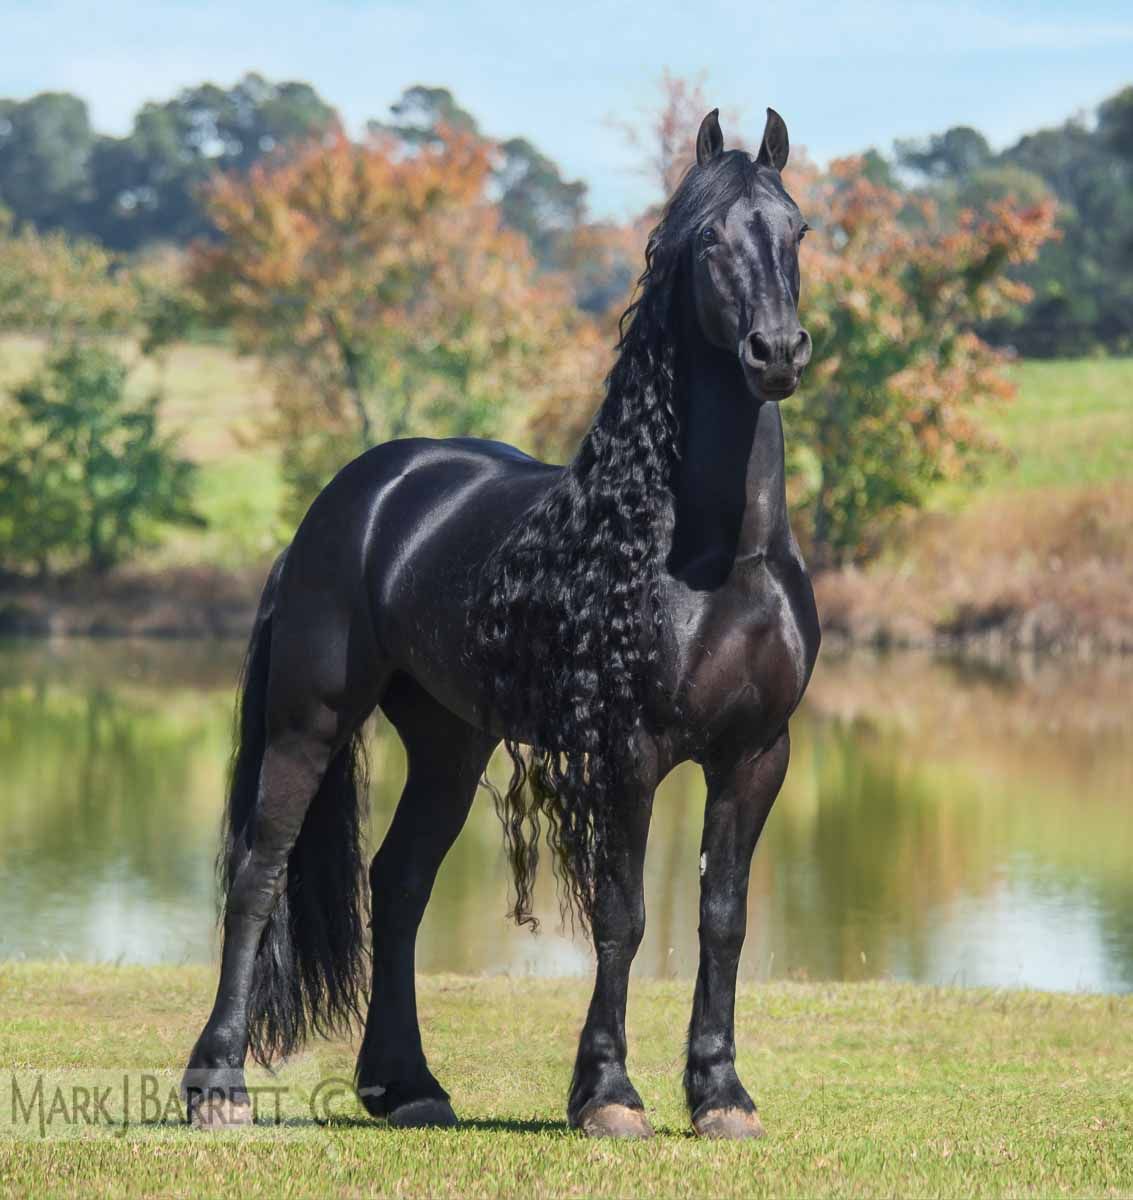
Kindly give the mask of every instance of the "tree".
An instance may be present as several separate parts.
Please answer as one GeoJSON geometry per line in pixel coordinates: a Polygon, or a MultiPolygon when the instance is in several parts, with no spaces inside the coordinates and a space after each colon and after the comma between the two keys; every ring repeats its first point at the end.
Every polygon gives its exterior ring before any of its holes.
{"type": "Polygon", "coordinates": [[[369,132],[379,136],[391,134],[411,146],[434,145],[444,140],[444,131],[478,138],[482,136],[476,118],[457,102],[448,88],[415,85],[406,89],[390,107],[392,121],[387,124],[375,121],[369,122],[369,132]]]}
{"type": "MultiPolygon", "coordinates": [[[[875,157],[840,160],[822,173],[795,150],[785,183],[814,229],[802,246],[802,319],[815,340],[815,359],[797,396],[788,401],[790,496],[797,526],[816,566],[834,565],[870,554],[887,526],[904,511],[923,502],[932,484],[970,467],[989,442],[976,417],[981,406],[1009,396],[1000,356],[973,332],[978,323],[1001,318],[1028,298],[1027,288],[1009,277],[1009,269],[1030,262],[1053,231],[1054,207],[1049,198],[1029,206],[991,198],[980,213],[952,210],[893,186],[875,157]]],[[[659,188],[668,188],[694,160],[693,137],[708,103],[696,84],[665,75],[660,106],[634,140],[659,188]]],[[[581,435],[589,413],[577,409],[536,411],[531,422],[545,444],[557,428],[581,435]]],[[[639,264],[648,217],[623,231],[626,246],[636,241],[639,264]]]]}
{"type": "Polygon", "coordinates": [[[979,131],[967,126],[955,126],[940,134],[935,134],[924,140],[898,140],[895,144],[896,157],[901,166],[916,172],[930,180],[959,179],[988,164],[994,156],[986,139],[979,131]]]}
{"type": "Polygon", "coordinates": [[[18,224],[95,238],[115,250],[133,250],[153,242],[184,242],[211,232],[200,206],[199,190],[215,170],[246,172],[253,163],[339,127],[338,115],[308,84],[296,82],[273,83],[252,72],[228,89],[207,83],[185,90],[168,101],[146,103],[136,114],[131,132],[123,138],[96,135],[91,129],[85,102],[67,93],[45,93],[24,101],[0,100],[0,206],[7,207],[18,224]]]}
{"type": "Polygon", "coordinates": [[[42,229],[71,228],[89,197],[88,165],[94,142],[85,102],[68,93],[42,93],[24,101],[0,100],[0,206],[6,207],[18,222],[30,222],[42,229]]]}
{"type": "Polygon", "coordinates": [[[1045,245],[1035,260],[1012,268],[1012,276],[1030,287],[1033,297],[1021,312],[981,324],[980,333],[996,344],[1009,344],[1028,356],[1083,355],[1101,347],[1121,353],[1133,348],[1133,101],[1133,88],[1126,88],[1098,106],[1096,127],[1079,118],[1027,135],[999,154],[991,152],[981,134],[962,127],[917,143],[897,143],[903,165],[921,176],[921,191],[954,212],[1010,194],[1023,206],[1053,197],[1057,200],[1059,238],[1045,245]]]}
{"type": "Polygon", "coordinates": [[[862,153],[861,157],[863,174],[869,182],[896,190],[900,188],[900,184],[896,179],[890,162],[877,148],[871,147],[862,153]]]}
{"type": "Polygon", "coordinates": [[[145,104],[135,117],[133,129],[125,139],[100,138],[94,148],[91,165],[92,200],[84,228],[114,248],[131,249],[159,239],[182,243],[213,232],[201,205],[200,190],[216,171],[246,173],[254,163],[338,128],[338,115],[307,83],[272,83],[252,72],[228,90],[208,83],[183,91],[170,101],[145,104]]]}
{"type": "Polygon", "coordinates": [[[224,237],[220,244],[198,246],[192,268],[193,285],[203,305],[232,326],[240,346],[271,364],[278,404],[273,432],[281,442],[294,508],[300,511],[333,470],[376,440],[414,432],[491,433],[528,398],[591,387],[596,398],[598,380],[580,372],[572,348],[589,340],[587,319],[572,305],[567,287],[554,276],[539,275],[522,237],[501,228],[498,209],[489,201],[490,147],[470,134],[447,133],[409,153],[383,135],[356,146],[343,137],[314,144],[284,163],[256,166],[247,178],[219,177],[208,192],[208,213],[224,237]]]}
{"type": "Polygon", "coordinates": [[[1127,161],[1133,161],[1133,85],[1129,85],[1104,102],[1098,108],[1098,135],[1110,150],[1127,161]]]}
{"type": "Polygon", "coordinates": [[[513,137],[498,143],[484,137],[474,116],[462,107],[447,88],[416,85],[405,90],[390,110],[393,120],[388,123],[370,122],[370,133],[393,136],[408,146],[438,145],[453,133],[484,141],[490,148],[492,187],[497,194],[502,225],[524,235],[537,261],[544,269],[561,269],[569,255],[569,238],[583,223],[585,214],[586,184],[564,179],[557,165],[524,137],[513,137]]]}
{"type": "Polygon", "coordinates": [[[1034,297],[1021,323],[994,329],[998,339],[1012,341],[1022,352],[1039,356],[1084,354],[1101,345],[1119,353],[1133,348],[1133,160],[1124,159],[1109,141],[1115,127],[1101,123],[1094,132],[1078,121],[1028,135],[1004,152],[1002,161],[1041,178],[1058,199],[1060,241],[1047,247],[1036,262],[1020,270],[1019,277],[1031,287],[1034,297]]]}
{"type": "Polygon", "coordinates": [[[129,278],[113,255],[94,242],[69,237],[61,232],[38,234],[30,225],[14,233],[10,218],[0,209],[0,331],[15,330],[45,333],[56,339],[94,333],[122,332],[133,322],[137,297],[129,278]]]}
{"type": "Polygon", "coordinates": [[[585,215],[586,186],[582,181],[565,181],[557,166],[525,138],[511,138],[499,145],[501,161],[495,172],[495,181],[500,190],[499,206],[503,225],[525,236],[538,262],[545,267],[562,267],[564,259],[564,244],[581,225],[585,215]]]}
{"type": "MultiPolygon", "coordinates": [[[[649,209],[644,219],[654,218],[659,214],[660,204],[672,194],[684,173],[696,159],[695,145],[696,133],[704,114],[712,107],[705,91],[703,77],[685,78],[675,75],[666,69],[658,80],[658,98],[655,106],[640,122],[619,120],[614,123],[625,138],[627,145],[641,156],[640,172],[656,184],[660,201],[649,209]]],[[[732,131],[738,130],[740,124],[737,114],[730,112],[722,115],[722,120],[732,131]]],[[[742,136],[734,132],[729,137],[730,148],[743,148],[742,136]]]]}
{"type": "Polygon", "coordinates": [[[126,367],[112,352],[99,346],[75,343],[54,352],[37,375],[15,390],[0,436],[0,560],[8,570],[34,567],[43,573],[55,568],[81,565],[101,573],[124,559],[149,540],[160,523],[199,523],[191,505],[194,466],[176,455],[172,441],[158,433],[156,396],[136,403],[126,396],[126,367]]]}
{"type": "Polygon", "coordinates": [[[903,511],[921,505],[932,485],[969,468],[990,442],[977,419],[980,407],[1011,396],[998,354],[974,333],[975,325],[1010,311],[1027,300],[1029,291],[1008,276],[1009,268],[1032,260],[1053,231],[1054,205],[1048,201],[1022,209],[1009,200],[990,201],[982,213],[965,210],[953,221],[943,221],[937,205],[870,181],[860,159],[843,159],[822,174],[805,164],[789,170],[788,186],[817,230],[804,244],[802,318],[814,339],[817,354],[790,414],[792,501],[816,566],[835,565],[876,551],[881,533],[903,511]]]}
{"type": "Polygon", "coordinates": [[[1056,205],[1056,199],[1044,180],[1033,172],[1011,163],[995,163],[978,168],[956,182],[947,201],[948,205],[957,213],[966,209],[978,212],[987,211],[995,202],[1010,201],[1022,207],[1032,207],[1042,204],[1056,205]]]}

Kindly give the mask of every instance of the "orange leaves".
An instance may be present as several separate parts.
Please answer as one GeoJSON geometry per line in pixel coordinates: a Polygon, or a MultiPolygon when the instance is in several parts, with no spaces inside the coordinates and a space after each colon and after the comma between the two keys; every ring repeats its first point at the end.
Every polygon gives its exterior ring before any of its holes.
{"type": "Polygon", "coordinates": [[[819,234],[807,241],[802,257],[808,292],[831,287],[844,305],[860,319],[874,311],[892,339],[901,333],[892,317],[897,313],[967,324],[998,314],[1028,298],[1024,287],[1005,276],[1005,268],[1033,260],[1042,244],[1055,234],[1052,203],[1020,207],[1009,200],[993,202],[984,213],[963,212],[949,227],[944,224],[933,200],[904,193],[867,179],[861,158],[836,159],[822,175],[806,162],[789,168],[787,182],[819,234]]]}
{"type": "Polygon", "coordinates": [[[195,248],[193,275],[198,287],[227,309],[246,340],[256,344],[267,326],[294,320],[293,309],[306,310],[300,324],[314,328],[311,318],[319,309],[392,309],[414,298],[425,276],[443,274],[453,226],[482,242],[495,231],[483,196],[490,165],[488,147],[463,135],[453,135],[437,147],[425,146],[413,155],[401,154],[391,140],[375,139],[357,146],[340,133],[323,142],[310,143],[287,162],[256,166],[247,178],[221,177],[208,188],[208,213],[224,239],[220,245],[195,248]]]}
{"type": "Polygon", "coordinates": [[[933,202],[868,180],[860,158],[835,159],[824,175],[805,162],[790,169],[787,181],[812,225],[819,230],[805,242],[801,260],[804,282],[804,305],[809,324],[832,331],[845,326],[848,317],[856,326],[869,321],[882,341],[911,343],[920,350],[923,340],[955,345],[957,333],[1026,299],[1026,289],[1006,276],[1006,267],[1033,260],[1042,244],[1054,234],[1054,207],[1048,203],[1021,209],[1010,201],[995,201],[981,215],[967,211],[947,227],[933,202]]]}
{"type": "Polygon", "coordinates": [[[991,444],[978,419],[979,407],[1008,399],[1011,391],[1002,374],[1002,357],[973,332],[980,322],[1008,311],[1027,297],[1027,289],[1009,277],[1008,268],[1031,260],[1054,231],[1053,205],[1020,206],[1004,200],[946,223],[933,201],[871,181],[860,158],[835,160],[824,174],[804,161],[789,168],[787,184],[814,229],[802,248],[802,317],[815,339],[815,362],[799,398],[800,415],[790,423],[796,457],[809,463],[809,477],[797,476],[792,489],[817,563],[837,562],[871,552],[884,528],[902,509],[919,504],[935,481],[956,475],[991,444]]]}
{"type": "Polygon", "coordinates": [[[50,332],[52,337],[63,338],[83,333],[120,332],[130,328],[135,319],[138,302],[137,292],[113,255],[94,242],[68,238],[64,233],[39,234],[28,226],[13,235],[4,213],[0,208],[0,329],[27,329],[50,332]]]}
{"type": "Polygon", "coordinates": [[[287,455],[312,455],[307,462],[284,464],[300,502],[345,458],[370,442],[407,433],[502,433],[533,402],[569,393],[573,404],[584,406],[583,392],[596,392],[601,375],[579,379],[567,366],[571,346],[591,338],[590,321],[575,309],[568,287],[553,276],[539,275],[525,239],[500,227],[499,211],[488,193],[494,147],[475,136],[446,130],[438,140],[411,149],[382,135],[356,145],[340,134],[304,147],[287,160],[257,167],[245,179],[219,178],[208,191],[208,212],[223,237],[219,244],[194,248],[192,277],[197,291],[235,330],[241,346],[262,356],[277,374],[277,435],[287,455]]]}

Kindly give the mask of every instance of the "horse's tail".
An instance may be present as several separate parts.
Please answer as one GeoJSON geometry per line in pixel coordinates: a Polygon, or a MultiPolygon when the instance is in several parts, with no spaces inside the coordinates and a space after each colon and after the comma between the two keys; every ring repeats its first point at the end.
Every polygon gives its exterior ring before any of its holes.
{"type": "MultiPolygon", "coordinates": [[[[257,950],[248,1007],[249,1046],[254,1058],[262,1063],[293,1053],[313,1031],[327,1037],[345,1031],[359,1018],[368,972],[367,925],[363,837],[368,791],[364,747],[358,734],[334,756],[312,801],[287,861],[286,881],[264,929],[257,950]]],[[[224,837],[218,866],[223,895],[227,895],[252,847],[261,768],[265,751],[268,684],[275,594],[284,558],[282,554],[270,573],[256,618],[242,674],[236,736],[224,823],[224,837]]]]}

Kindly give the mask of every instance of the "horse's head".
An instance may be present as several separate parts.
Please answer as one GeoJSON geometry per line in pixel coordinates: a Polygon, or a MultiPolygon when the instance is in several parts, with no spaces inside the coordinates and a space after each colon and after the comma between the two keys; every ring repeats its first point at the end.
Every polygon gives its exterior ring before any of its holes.
{"type": "Polygon", "coordinates": [[[704,118],[697,137],[697,164],[683,183],[696,202],[687,207],[687,242],[696,315],[705,338],[716,347],[738,355],[750,393],[758,400],[782,400],[793,393],[812,354],[811,338],[799,321],[799,247],[807,227],[797,206],[785,190],[780,173],[788,159],[789,141],[785,122],[770,108],[759,153],[754,159],[740,151],[725,151],[716,109],[704,118]]]}

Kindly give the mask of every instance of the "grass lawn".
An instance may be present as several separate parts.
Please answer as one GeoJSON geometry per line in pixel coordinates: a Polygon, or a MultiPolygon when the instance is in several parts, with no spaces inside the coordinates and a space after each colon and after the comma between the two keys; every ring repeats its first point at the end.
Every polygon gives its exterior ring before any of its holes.
{"type": "MultiPolygon", "coordinates": [[[[346,1044],[318,1044],[279,1079],[307,1081],[284,1099],[285,1125],[216,1134],[195,1133],[174,1122],[51,1138],[12,1135],[9,1095],[0,1096],[0,1191],[41,1195],[103,1192],[194,1196],[234,1191],[252,1195],[609,1195],[613,1196],[834,1195],[1133,1195],[1133,997],[947,990],[883,983],[841,985],[777,983],[743,989],[738,1004],[740,1071],[756,1094],[769,1137],[756,1144],[703,1143],[690,1136],[680,1097],[683,1035],[691,990],[688,983],[635,983],[630,1008],[631,1069],[659,1135],[649,1143],[591,1143],[565,1129],[562,1107],[588,988],[585,982],[439,976],[420,980],[420,1003],[430,1064],[451,1093],[464,1125],[456,1131],[394,1131],[358,1116],[352,1105],[327,1124],[311,1120],[305,1088],[321,1077],[350,1075],[354,1051],[346,1044]]],[[[0,1069],[76,1069],[165,1068],[172,1084],[205,1014],[215,978],[209,969],[5,964],[0,966],[0,1069]]]]}
{"type": "MultiPolygon", "coordinates": [[[[160,368],[143,361],[133,377],[139,391],[159,384],[164,395],[164,424],[179,435],[184,452],[199,465],[198,508],[209,524],[206,530],[171,530],[162,549],[148,555],[143,564],[156,568],[202,563],[224,567],[246,566],[249,561],[266,560],[287,535],[278,516],[283,495],[276,454],[264,446],[256,425],[271,409],[270,391],[257,364],[222,345],[183,345],[172,347],[160,368]]],[[[982,416],[1006,451],[979,471],[938,489],[929,506],[940,511],[977,510],[987,502],[995,513],[1000,502],[1040,489],[1050,493],[1050,503],[1064,507],[1080,492],[1115,483],[1133,483],[1133,358],[1023,361],[1008,368],[1019,393],[1014,401],[982,416]]],[[[41,338],[10,334],[0,338],[0,389],[29,376],[40,360],[45,344],[41,338]]],[[[784,415],[790,437],[790,405],[784,415]]]]}
{"type": "Polygon", "coordinates": [[[819,608],[828,623],[853,631],[852,637],[929,644],[948,631],[997,629],[1023,647],[1087,645],[1111,651],[1133,647],[1133,458],[1133,358],[1021,361],[1007,369],[1018,390],[1015,400],[979,414],[1002,449],[932,492],[924,512],[908,514],[875,561],[862,569],[832,574],[819,584],[819,608]]]}
{"type": "Polygon", "coordinates": [[[1036,489],[1066,489],[1133,481],[1133,358],[1022,361],[1009,367],[1008,375],[1019,391],[1012,402],[984,413],[981,418],[1006,452],[987,464],[984,470],[937,491],[935,507],[957,508],[986,497],[1036,489]]]}
{"type": "Polygon", "coordinates": [[[1019,390],[1017,399],[990,422],[1014,458],[1003,475],[989,477],[989,484],[1009,482],[1018,487],[1073,486],[1133,480],[1133,358],[1020,362],[1009,372],[1019,390]]]}
{"type": "MultiPolygon", "coordinates": [[[[923,512],[908,515],[866,569],[828,573],[819,586],[819,605],[830,628],[841,628],[855,639],[931,645],[938,637],[995,627],[1025,646],[1062,644],[1128,650],[1133,641],[1133,526],[1128,517],[1133,501],[1133,358],[1021,361],[1006,368],[1018,389],[1015,400],[979,414],[1003,451],[967,468],[961,477],[935,488],[923,512]]],[[[271,394],[257,363],[221,345],[177,345],[169,351],[160,367],[143,361],[132,378],[134,388],[162,387],[164,426],[179,436],[184,453],[198,465],[196,507],[206,525],[165,529],[160,544],[139,554],[133,565],[160,581],[163,573],[202,567],[257,576],[291,535],[294,526],[280,515],[285,497],[277,449],[266,444],[261,421],[271,410],[271,394]]],[[[43,353],[42,338],[0,336],[0,389],[30,374],[43,353]]],[[[784,410],[787,438],[791,436],[791,404],[784,410]]]]}

